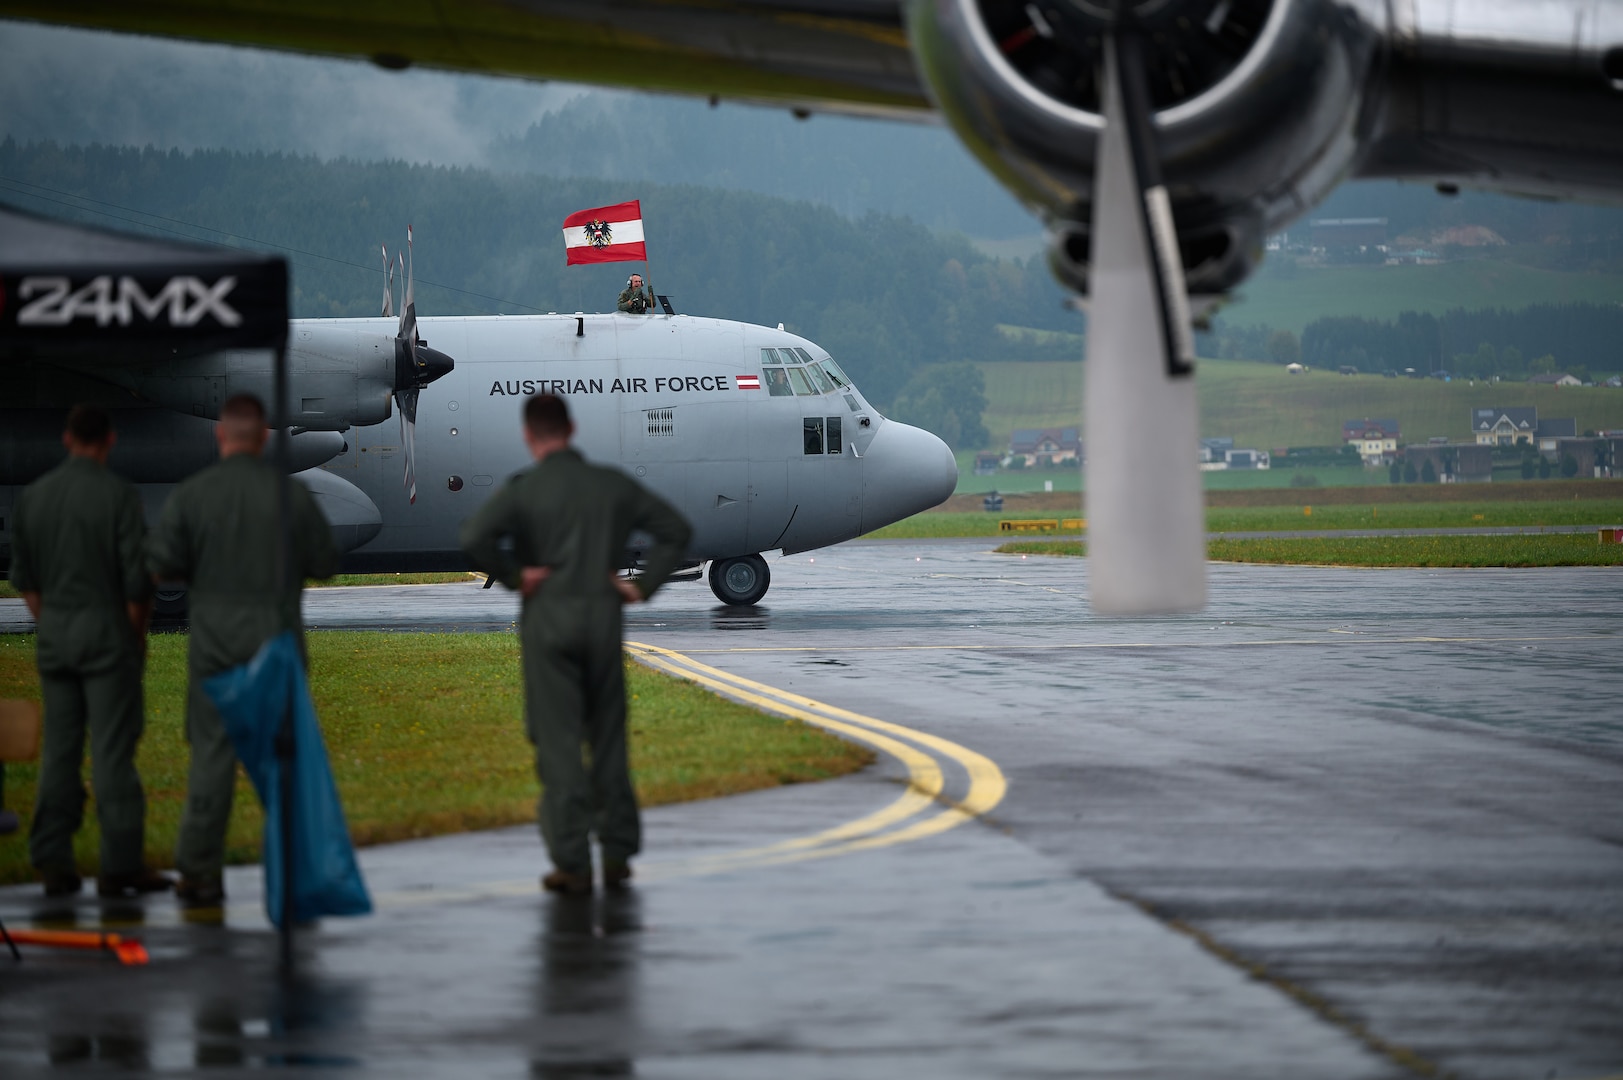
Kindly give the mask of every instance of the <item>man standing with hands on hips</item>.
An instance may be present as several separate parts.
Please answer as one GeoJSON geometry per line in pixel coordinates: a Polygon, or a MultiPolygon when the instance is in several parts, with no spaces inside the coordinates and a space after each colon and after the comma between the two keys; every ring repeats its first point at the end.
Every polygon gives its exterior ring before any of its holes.
{"type": "Polygon", "coordinates": [[[541,880],[550,892],[589,893],[593,887],[589,834],[595,832],[601,849],[604,886],[619,889],[631,878],[630,858],[640,850],[640,819],[628,769],[621,608],[652,596],[681,561],[692,530],[676,510],[617,469],[588,464],[569,444],[575,429],[562,398],[537,394],[524,407],[524,438],[536,464],[513,477],[462,527],[461,544],[474,566],[524,596],[521,626],[527,733],[535,748],[537,773],[543,788],[539,811],[540,829],[555,868],[541,880]],[[642,575],[633,581],[617,575],[634,529],[652,537],[642,575]]]}

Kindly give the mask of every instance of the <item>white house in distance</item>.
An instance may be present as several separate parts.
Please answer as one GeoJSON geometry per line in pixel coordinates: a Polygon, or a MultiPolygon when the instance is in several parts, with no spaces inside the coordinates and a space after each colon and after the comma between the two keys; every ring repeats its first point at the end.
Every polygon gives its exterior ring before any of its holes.
{"type": "Polygon", "coordinates": [[[1579,379],[1567,373],[1543,373],[1530,376],[1526,381],[1531,385],[1550,385],[1558,387],[1579,386],[1583,385],[1579,379]]]}
{"type": "Polygon", "coordinates": [[[1396,458],[1400,433],[1399,424],[1395,419],[1385,418],[1344,420],[1342,435],[1343,442],[1357,447],[1364,465],[1370,467],[1388,464],[1396,458]]]}
{"type": "Polygon", "coordinates": [[[1005,461],[1006,466],[1018,458],[1027,467],[1078,463],[1081,450],[1078,428],[1074,427],[1047,429],[1018,429],[1012,432],[1009,454],[1005,461]]]}
{"type": "Polygon", "coordinates": [[[1531,443],[1536,436],[1538,424],[1536,407],[1529,406],[1476,408],[1472,410],[1471,425],[1476,444],[1508,446],[1523,442],[1531,443]]]}

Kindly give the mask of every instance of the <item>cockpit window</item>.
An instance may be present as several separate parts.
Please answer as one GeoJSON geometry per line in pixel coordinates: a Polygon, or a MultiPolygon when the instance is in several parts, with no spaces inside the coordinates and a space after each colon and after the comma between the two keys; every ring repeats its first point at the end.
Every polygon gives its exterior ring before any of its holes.
{"type": "Polygon", "coordinates": [[[803,455],[820,455],[824,452],[823,429],[823,417],[805,417],[803,421],[803,455]]]}
{"type": "Polygon", "coordinates": [[[791,367],[786,370],[796,394],[804,396],[816,395],[818,391],[814,389],[806,374],[805,369],[800,367],[791,367]]]}
{"type": "Polygon", "coordinates": [[[767,367],[764,372],[770,396],[793,396],[793,391],[790,385],[787,371],[781,367],[767,367]]]}
{"type": "Polygon", "coordinates": [[[805,369],[810,375],[820,391],[824,393],[832,393],[836,387],[820,366],[813,364],[805,369]]]}
{"type": "Polygon", "coordinates": [[[834,380],[838,386],[843,387],[851,385],[851,380],[835,362],[832,358],[827,358],[821,362],[824,368],[834,380]]]}
{"type": "Polygon", "coordinates": [[[780,363],[777,350],[773,348],[761,348],[761,360],[763,365],[775,365],[780,363]]]}
{"type": "Polygon", "coordinates": [[[796,346],[793,351],[799,355],[801,362],[809,365],[815,362],[813,357],[804,349],[796,346]]]}

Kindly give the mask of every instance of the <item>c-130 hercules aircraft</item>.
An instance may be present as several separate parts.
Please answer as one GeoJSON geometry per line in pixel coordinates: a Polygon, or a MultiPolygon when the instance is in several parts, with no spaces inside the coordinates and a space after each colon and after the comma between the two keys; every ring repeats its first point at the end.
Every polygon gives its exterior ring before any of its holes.
{"type": "MultiPolygon", "coordinates": [[[[531,393],[552,392],[569,401],[582,451],[594,461],[619,464],[674,504],[694,526],[689,567],[710,563],[710,587],[726,604],[756,604],[771,583],[763,551],[794,553],[844,541],[937,504],[950,495],[958,477],[952,453],[940,438],[878,414],[826,351],[790,333],[732,321],[667,314],[416,318],[408,263],[400,318],[293,320],[288,343],[292,465],[326,512],[347,569],[385,572],[462,568],[458,527],[505,478],[529,462],[520,434],[520,406],[531,393]],[[388,425],[392,401],[401,423],[388,425]]],[[[17,490],[56,462],[63,408],[72,400],[103,400],[112,406],[120,439],[109,464],[139,484],[150,516],[179,481],[214,458],[211,417],[233,393],[274,394],[265,353],[218,353],[124,364],[114,359],[70,369],[30,362],[24,392],[0,412],[0,542],[17,490]]],[[[105,317],[106,291],[27,281],[18,289],[21,321],[105,317]]],[[[160,590],[160,609],[179,608],[180,595],[160,590]]],[[[230,315],[228,293],[218,311],[230,315]]]]}
{"type": "Polygon", "coordinates": [[[1261,239],[1301,215],[1346,177],[1398,178],[1564,199],[1623,195],[1623,3],[1618,0],[638,0],[479,0],[335,6],[313,0],[173,0],[157,6],[85,0],[0,0],[0,14],[59,23],[368,58],[388,69],[416,65],[545,79],[562,78],[813,110],[945,121],[987,168],[1045,222],[1054,274],[1088,303],[1085,422],[1090,598],[1101,613],[1134,614],[1198,609],[1205,602],[1204,526],[1190,324],[1246,278],[1261,258],[1261,239]]]}

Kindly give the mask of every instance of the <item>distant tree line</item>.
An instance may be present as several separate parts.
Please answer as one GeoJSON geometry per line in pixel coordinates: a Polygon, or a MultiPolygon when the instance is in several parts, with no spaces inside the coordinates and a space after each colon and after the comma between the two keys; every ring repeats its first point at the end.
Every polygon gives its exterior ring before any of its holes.
{"type": "Polygon", "coordinates": [[[0,199],[51,216],[242,247],[269,247],[286,253],[293,267],[293,310],[300,317],[377,315],[383,290],[379,243],[396,249],[409,222],[415,227],[418,314],[608,311],[633,264],[565,268],[560,226],[572,211],[640,197],[647,228],[651,284],[685,313],[775,325],[779,322],[829,349],[878,406],[887,407],[906,389],[910,412],[967,447],[984,441],[973,378],[939,369],[985,359],[1020,357],[1028,347],[997,332],[998,323],[1076,332],[1081,326],[1040,260],[995,260],[959,236],[938,234],[906,218],[872,214],[852,220],[825,206],[738,191],[504,174],[480,170],[225,151],[170,152],[104,146],[70,147],[0,141],[0,199]]]}
{"type": "MultiPolygon", "coordinates": [[[[1324,317],[1307,324],[1299,341],[1302,362],[1326,369],[1350,364],[1364,371],[1411,368],[1425,372],[1442,369],[1468,377],[1521,379],[1541,371],[1567,371],[1581,376],[1590,371],[1623,371],[1623,307],[1584,303],[1535,305],[1521,309],[1453,309],[1440,316],[1406,311],[1391,321],[1357,317],[1324,317]]],[[[1251,355],[1269,356],[1266,348],[1251,355]]]]}

